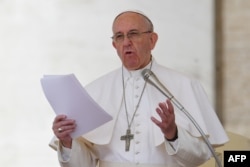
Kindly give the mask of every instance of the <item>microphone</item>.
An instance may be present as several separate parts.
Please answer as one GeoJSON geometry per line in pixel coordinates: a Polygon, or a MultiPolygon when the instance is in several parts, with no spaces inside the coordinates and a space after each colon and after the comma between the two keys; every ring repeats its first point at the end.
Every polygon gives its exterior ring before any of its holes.
{"type": "Polygon", "coordinates": [[[221,167],[222,167],[221,161],[220,161],[211,144],[205,134],[201,128],[192,116],[183,106],[172,94],[160,81],[153,72],[149,69],[144,69],[141,73],[145,81],[152,85],[153,86],[157,89],[164,95],[180,110],[184,113],[193,124],[199,132],[207,145],[209,149],[213,155],[215,159],[218,166],[221,167]]]}

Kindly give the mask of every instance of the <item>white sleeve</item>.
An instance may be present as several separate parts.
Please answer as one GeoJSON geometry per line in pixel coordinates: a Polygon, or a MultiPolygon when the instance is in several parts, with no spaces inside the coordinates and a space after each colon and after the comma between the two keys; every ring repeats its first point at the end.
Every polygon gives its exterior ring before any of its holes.
{"type": "Polygon", "coordinates": [[[85,143],[78,140],[73,140],[71,149],[65,148],[60,144],[59,144],[57,149],[59,162],[61,167],[96,167],[96,161],[95,157],[88,146],[85,143]]]}
{"type": "Polygon", "coordinates": [[[71,152],[71,149],[67,148],[63,146],[61,148],[61,156],[63,161],[69,161],[71,152]]]}
{"type": "Polygon", "coordinates": [[[211,156],[211,153],[208,147],[202,138],[198,138],[190,135],[187,131],[180,127],[178,127],[178,139],[173,142],[170,142],[166,141],[165,144],[168,154],[172,156],[177,161],[180,166],[198,166],[202,164],[208,160],[211,156]]]}

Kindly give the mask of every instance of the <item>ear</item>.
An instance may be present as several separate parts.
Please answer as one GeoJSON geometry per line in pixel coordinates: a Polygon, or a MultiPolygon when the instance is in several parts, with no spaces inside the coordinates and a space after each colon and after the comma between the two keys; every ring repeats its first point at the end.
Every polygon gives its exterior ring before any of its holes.
{"type": "Polygon", "coordinates": [[[158,38],[158,34],[154,32],[153,32],[151,36],[151,49],[155,49],[154,48],[157,42],[158,38]]]}
{"type": "Polygon", "coordinates": [[[112,44],[115,49],[117,49],[117,47],[114,41],[112,41],[112,44]]]}

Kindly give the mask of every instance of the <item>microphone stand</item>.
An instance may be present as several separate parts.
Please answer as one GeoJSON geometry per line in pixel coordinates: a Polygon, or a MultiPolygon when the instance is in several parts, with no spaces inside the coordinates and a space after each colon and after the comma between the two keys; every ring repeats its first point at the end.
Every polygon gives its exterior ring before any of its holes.
{"type": "Polygon", "coordinates": [[[144,69],[142,73],[143,76],[145,81],[146,81],[152,85],[156,88],[164,95],[180,110],[187,116],[194,125],[201,135],[215,159],[218,166],[221,167],[222,167],[221,161],[219,159],[211,144],[205,134],[201,128],[192,116],[183,106],[171,93],[159,80],[151,70],[147,69],[144,69]],[[161,89],[153,82],[148,78],[152,75],[155,79],[156,79],[158,84],[160,84],[160,85],[162,89],[161,89]],[[163,89],[165,90],[162,90],[163,89]]]}

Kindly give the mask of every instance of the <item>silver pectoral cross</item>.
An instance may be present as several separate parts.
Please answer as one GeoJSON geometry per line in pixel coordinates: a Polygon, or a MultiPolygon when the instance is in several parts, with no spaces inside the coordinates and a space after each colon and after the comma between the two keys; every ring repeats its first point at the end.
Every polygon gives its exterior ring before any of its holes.
{"type": "Polygon", "coordinates": [[[130,142],[134,137],[133,133],[132,135],[130,129],[127,129],[126,134],[126,135],[121,136],[120,140],[125,140],[125,151],[129,151],[130,146],[130,142]]]}

